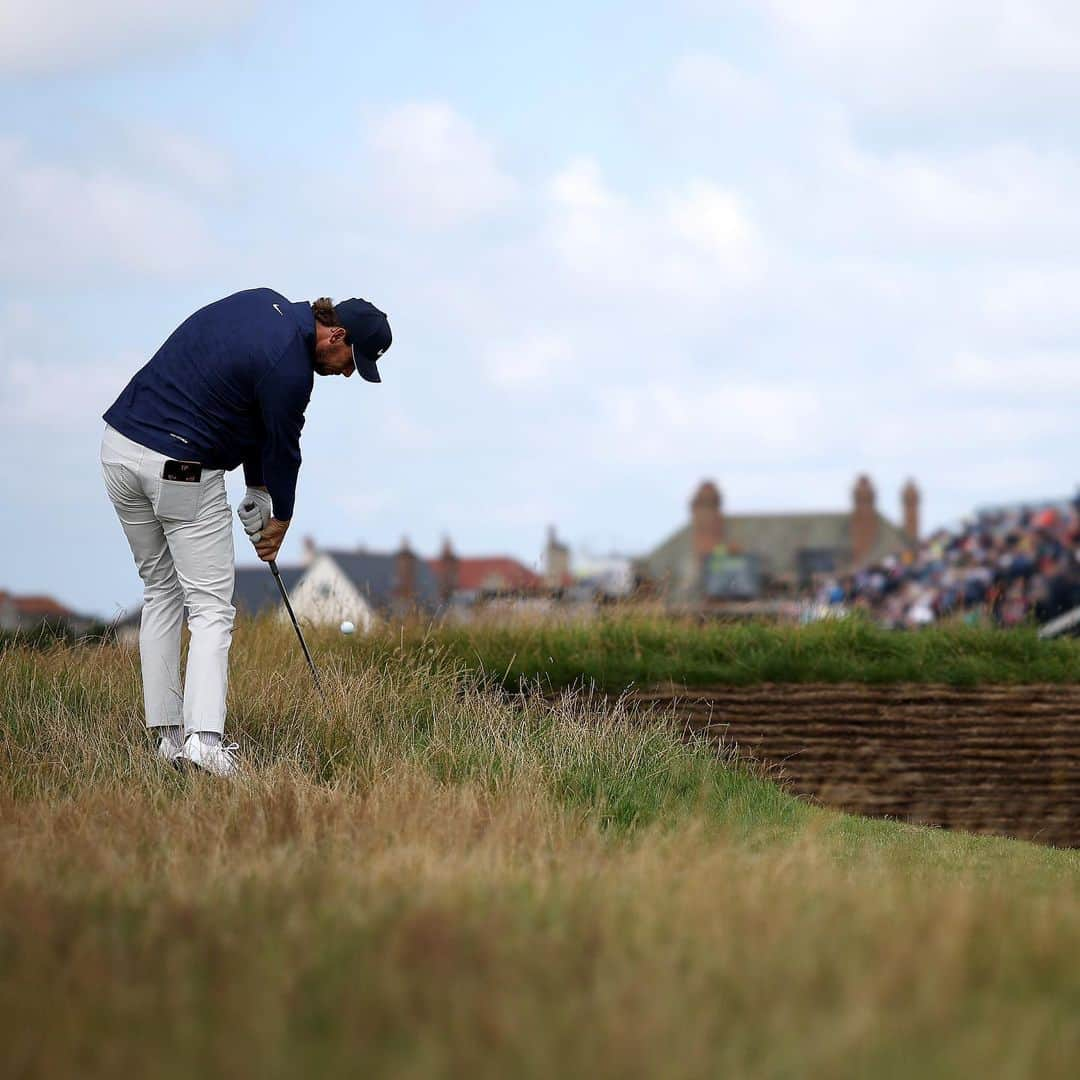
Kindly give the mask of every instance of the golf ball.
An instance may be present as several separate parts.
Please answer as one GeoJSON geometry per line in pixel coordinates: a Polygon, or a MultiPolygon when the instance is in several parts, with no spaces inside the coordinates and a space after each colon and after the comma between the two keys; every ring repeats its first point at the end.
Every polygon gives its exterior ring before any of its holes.
{"type": "Polygon", "coordinates": [[[341,623],[340,628],[341,633],[346,634],[351,634],[355,631],[355,627],[354,623],[348,620],[346,620],[341,623]]]}

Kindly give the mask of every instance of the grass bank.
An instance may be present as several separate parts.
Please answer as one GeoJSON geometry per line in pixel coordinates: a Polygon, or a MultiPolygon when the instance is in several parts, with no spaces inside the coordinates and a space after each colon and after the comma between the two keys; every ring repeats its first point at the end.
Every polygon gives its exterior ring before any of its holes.
{"type": "Polygon", "coordinates": [[[1080,942],[1080,857],[1076,853],[852,818],[805,806],[699,746],[624,713],[592,715],[583,699],[551,708],[537,698],[494,695],[433,635],[352,644],[317,639],[332,700],[327,713],[312,693],[288,627],[241,625],[237,638],[229,722],[251,766],[237,784],[174,773],[151,757],[140,733],[135,654],[111,647],[0,654],[0,1042],[11,1075],[257,1076],[794,1076],[1071,1075],[1080,1046],[1080,978],[1072,961],[1080,942]]]}
{"type": "MultiPolygon", "coordinates": [[[[862,618],[826,621],[799,627],[755,623],[731,624],[616,614],[590,622],[544,621],[440,628],[433,639],[447,655],[513,690],[524,680],[552,689],[583,685],[617,693],[629,687],[667,683],[684,685],[835,682],[888,683],[935,683],[961,687],[989,684],[1080,683],[1080,640],[1039,641],[1035,631],[953,626],[910,632],[887,631],[862,618]]],[[[420,625],[401,638],[346,639],[327,633],[324,647],[346,658],[352,651],[379,663],[400,648],[421,649],[429,631],[420,625]]]]}

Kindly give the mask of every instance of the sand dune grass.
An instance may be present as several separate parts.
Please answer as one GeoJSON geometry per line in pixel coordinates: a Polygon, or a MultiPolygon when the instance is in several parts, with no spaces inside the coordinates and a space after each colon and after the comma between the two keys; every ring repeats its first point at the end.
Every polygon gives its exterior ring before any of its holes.
{"type": "Polygon", "coordinates": [[[324,712],[285,628],[242,626],[237,640],[231,712],[251,767],[236,784],[177,774],[152,759],[140,730],[134,656],[108,647],[0,654],[0,1042],[6,1072],[16,1076],[211,1075],[842,1076],[1073,1075],[1080,1050],[1080,861],[1074,853],[838,816],[797,803],[715,752],[627,714],[595,715],[584,701],[559,706],[491,693],[442,653],[436,636],[336,656],[327,674],[332,708],[324,712]]]}

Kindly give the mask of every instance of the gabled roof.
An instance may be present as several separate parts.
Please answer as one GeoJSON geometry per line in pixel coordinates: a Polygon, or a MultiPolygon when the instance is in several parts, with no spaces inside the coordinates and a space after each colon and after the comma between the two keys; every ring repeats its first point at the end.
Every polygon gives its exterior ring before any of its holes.
{"type": "MultiPolygon", "coordinates": [[[[319,554],[332,558],[356,589],[376,608],[387,610],[392,607],[398,582],[397,577],[398,557],[396,553],[377,553],[320,549],[319,554]]],[[[425,560],[417,558],[415,562],[415,603],[422,609],[432,611],[439,606],[439,593],[437,581],[433,572],[425,560]]]]}
{"type": "MultiPolygon", "coordinates": [[[[542,577],[514,558],[507,556],[461,557],[457,559],[456,589],[467,591],[529,591],[541,589],[545,586],[542,577]]],[[[434,574],[441,563],[440,559],[429,559],[427,563],[434,574]]]]}
{"type": "MultiPolygon", "coordinates": [[[[268,565],[263,563],[252,566],[236,566],[233,602],[239,612],[254,616],[273,609],[281,603],[280,591],[268,565]]],[[[278,566],[285,588],[290,591],[306,571],[302,566],[278,566]]]]}

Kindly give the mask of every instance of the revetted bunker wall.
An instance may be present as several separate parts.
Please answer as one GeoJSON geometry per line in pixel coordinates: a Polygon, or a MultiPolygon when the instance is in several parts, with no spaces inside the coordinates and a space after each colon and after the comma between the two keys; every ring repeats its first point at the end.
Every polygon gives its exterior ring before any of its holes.
{"type": "Polygon", "coordinates": [[[693,729],[704,730],[734,746],[740,756],[774,768],[778,780],[791,790],[848,811],[972,831],[1007,835],[1063,846],[1080,846],[1080,686],[1037,686],[966,689],[922,685],[874,686],[841,684],[728,686],[643,690],[632,695],[636,701],[675,709],[693,729]]]}

